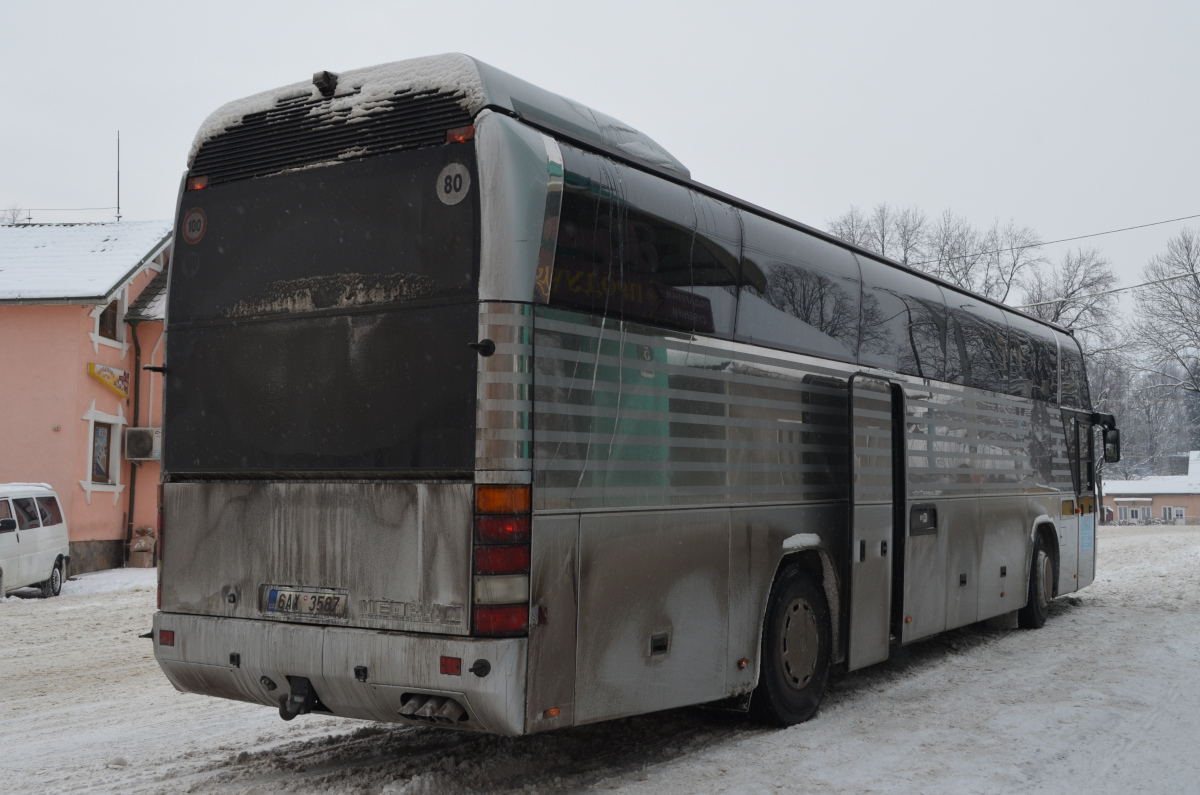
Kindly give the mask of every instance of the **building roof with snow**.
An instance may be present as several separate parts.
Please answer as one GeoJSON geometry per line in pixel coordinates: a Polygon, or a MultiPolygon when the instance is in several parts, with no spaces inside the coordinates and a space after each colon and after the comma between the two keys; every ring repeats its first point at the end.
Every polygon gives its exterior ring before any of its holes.
{"type": "Polygon", "coordinates": [[[130,305],[125,315],[127,320],[138,321],[156,320],[161,321],[165,319],[166,292],[168,268],[164,267],[146,286],[130,305]]]}
{"type": "Polygon", "coordinates": [[[166,220],[92,223],[20,224],[0,227],[0,304],[98,304],[107,302],[135,271],[170,245],[172,224],[166,220]]]}
{"type": "Polygon", "coordinates": [[[1122,496],[1132,497],[1175,494],[1200,494],[1200,451],[1190,451],[1189,457],[1188,475],[1150,477],[1138,480],[1104,480],[1103,491],[1105,495],[1115,498],[1122,496]]]}

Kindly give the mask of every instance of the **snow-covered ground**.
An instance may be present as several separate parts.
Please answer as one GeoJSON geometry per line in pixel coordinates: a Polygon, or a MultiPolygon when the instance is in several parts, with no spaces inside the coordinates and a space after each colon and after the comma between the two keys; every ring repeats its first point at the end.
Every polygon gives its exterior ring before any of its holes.
{"type": "Polygon", "coordinates": [[[0,599],[0,792],[432,793],[533,790],[545,792],[599,790],[660,795],[696,792],[1106,792],[1200,792],[1200,528],[1102,528],[1099,539],[1100,569],[1096,584],[1054,604],[1048,625],[1036,631],[967,628],[900,651],[890,662],[834,681],[816,720],[787,730],[762,729],[733,715],[697,709],[679,710],[515,740],[305,715],[287,724],[268,708],[178,694],[154,664],[150,641],[136,637],[149,628],[155,598],[153,570],[124,570],[83,576],[66,584],[59,599],[0,599]]]}

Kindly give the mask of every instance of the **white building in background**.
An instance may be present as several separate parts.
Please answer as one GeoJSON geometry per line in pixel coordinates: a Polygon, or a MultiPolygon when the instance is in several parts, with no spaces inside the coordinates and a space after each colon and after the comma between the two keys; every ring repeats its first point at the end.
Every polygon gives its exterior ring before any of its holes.
{"type": "Polygon", "coordinates": [[[1104,521],[1126,524],[1174,523],[1179,524],[1200,523],[1200,451],[1191,451],[1189,455],[1188,473],[1184,475],[1151,477],[1132,481],[1104,480],[1103,486],[1104,521]]]}

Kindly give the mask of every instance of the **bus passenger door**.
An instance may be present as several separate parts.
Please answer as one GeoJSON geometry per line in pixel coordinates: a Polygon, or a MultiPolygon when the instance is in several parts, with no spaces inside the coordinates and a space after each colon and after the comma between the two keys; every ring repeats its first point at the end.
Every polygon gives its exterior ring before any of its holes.
{"type": "MultiPolygon", "coordinates": [[[[1077,590],[1080,540],[1080,507],[1081,477],[1084,473],[1081,465],[1080,448],[1080,436],[1081,424],[1073,413],[1064,411],[1063,416],[1067,456],[1074,492],[1061,495],[1059,516],[1057,522],[1059,541],[1059,566],[1057,594],[1065,594],[1077,590]]],[[[1083,443],[1086,450],[1087,441],[1084,437],[1083,443]]]]}
{"type": "Polygon", "coordinates": [[[849,523],[850,527],[850,577],[848,670],[854,670],[887,659],[890,645],[894,508],[894,500],[904,500],[903,491],[894,488],[894,444],[903,442],[903,433],[893,433],[894,402],[902,401],[901,391],[885,380],[857,375],[850,380],[849,390],[851,434],[849,523]]]}

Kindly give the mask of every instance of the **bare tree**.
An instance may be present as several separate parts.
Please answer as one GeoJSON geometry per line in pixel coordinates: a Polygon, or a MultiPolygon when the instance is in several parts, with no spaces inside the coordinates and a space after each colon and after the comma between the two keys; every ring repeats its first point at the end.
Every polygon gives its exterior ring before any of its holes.
{"type": "Polygon", "coordinates": [[[886,203],[879,203],[867,217],[866,240],[866,248],[884,256],[892,256],[891,246],[893,242],[893,229],[895,217],[895,211],[886,203]]]}
{"type": "Polygon", "coordinates": [[[1113,320],[1117,302],[1109,291],[1118,284],[1111,263],[1097,248],[1082,248],[1066,251],[1059,264],[1030,268],[1021,279],[1025,311],[1036,317],[1074,330],[1079,338],[1086,357],[1120,349],[1124,343],[1124,335],[1119,333],[1113,320]]]}
{"type": "Polygon", "coordinates": [[[23,208],[15,204],[1,211],[0,212],[0,225],[15,225],[21,222],[22,214],[26,212],[23,208]]]}
{"type": "Polygon", "coordinates": [[[844,215],[826,222],[829,230],[835,236],[873,252],[896,260],[909,266],[923,255],[925,234],[928,224],[925,214],[918,208],[897,209],[886,203],[880,203],[867,215],[853,205],[844,215]]]}
{"type": "Polygon", "coordinates": [[[827,221],[828,231],[835,236],[852,244],[866,247],[868,238],[867,219],[857,207],[852,205],[846,213],[839,217],[827,221]]]}
{"type": "Polygon", "coordinates": [[[978,284],[972,289],[996,301],[1006,302],[1026,271],[1046,261],[1040,254],[1041,239],[1031,227],[1017,225],[1015,221],[1011,220],[1002,227],[997,220],[983,237],[981,255],[984,268],[978,274],[978,284]]]}
{"type": "Polygon", "coordinates": [[[981,282],[981,272],[984,268],[983,243],[981,236],[964,217],[956,216],[951,210],[946,210],[929,225],[924,244],[926,259],[915,266],[966,289],[976,289],[981,282]]]}
{"type": "Polygon", "coordinates": [[[929,223],[925,213],[915,206],[894,213],[892,237],[894,248],[891,256],[906,266],[924,259],[926,236],[929,223]]]}
{"type": "Polygon", "coordinates": [[[1162,387],[1200,393],[1200,232],[1186,227],[1175,237],[1168,240],[1166,252],[1153,257],[1142,273],[1144,281],[1152,283],[1137,292],[1135,298],[1137,312],[1132,331],[1142,358],[1142,367],[1160,378],[1162,387]]]}

